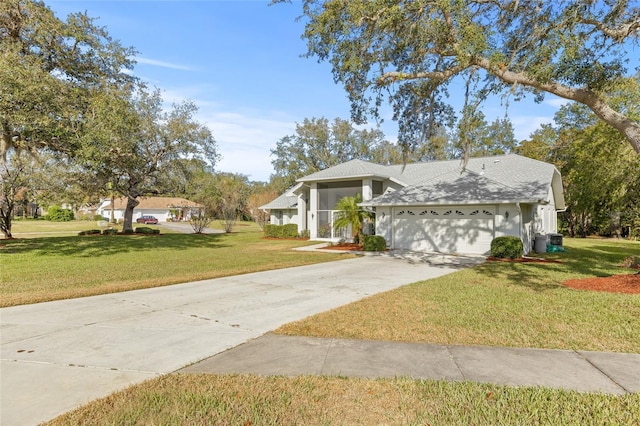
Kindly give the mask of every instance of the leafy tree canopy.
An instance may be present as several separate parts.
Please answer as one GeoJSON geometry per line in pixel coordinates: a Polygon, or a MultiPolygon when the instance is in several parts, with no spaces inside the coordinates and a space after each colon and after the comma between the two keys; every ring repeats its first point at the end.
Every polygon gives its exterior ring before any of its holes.
{"type": "Polygon", "coordinates": [[[89,98],[96,92],[109,85],[126,86],[135,79],[125,72],[132,68],[134,51],[111,39],[105,29],[95,25],[93,19],[82,13],[70,14],[65,21],[59,20],[43,2],[31,0],[3,0],[0,5],[0,153],[4,159],[8,150],[12,148],[35,150],[44,147],[69,153],[75,149],[75,137],[88,106],[89,98]]]}
{"type": "Polygon", "coordinates": [[[585,0],[560,2],[536,0],[487,1],[423,0],[304,0],[303,12],[307,20],[304,36],[308,43],[308,55],[331,62],[335,81],[343,84],[351,102],[353,120],[362,124],[368,115],[378,116],[384,99],[390,101],[400,128],[399,141],[406,147],[429,138],[435,126],[445,124],[452,111],[446,101],[448,85],[457,77],[464,78],[480,100],[497,93],[508,93],[515,99],[532,92],[539,102],[546,92],[584,104],[602,120],[621,132],[636,152],[640,153],[640,123],[612,105],[610,95],[613,86],[626,76],[626,44],[638,42],[640,27],[640,7],[626,0],[596,2],[585,0]]]}
{"type": "Polygon", "coordinates": [[[124,228],[130,228],[133,210],[138,203],[138,196],[153,194],[172,189],[176,174],[193,171],[197,159],[212,168],[217,160],[217,145],[208,128],[193,119],[197,109],[193,103],[187,101],[174,106],[168,111],[164,111],[159,91],[148,92],[140,86],[136,92],[131,93],[126,90],[116,90],[101,92],[93,99],[84,121],[84,130],[78,141],[79,147],[77,161],[98,181],[127,198],[124,228]],[[190,158],[191,163],[185,161],[190,158]]]}
{"type": "MultiPolygon", "coordinates": [[[[621,134],[597,119],[583,104],[570,104],[561,108],[555,117],[556,127],[547,126],[533,135],[538,142],[548,141],[555,136],[548,159],[556,164],[562,173],[568,210],[564,215],[570,234],[584,236],[594,232],[609,234],[613,217],[618,217],[618,224],[627,229],[640,226],[640,158],[625,141],[621,134]]],[[[628,79],[611,93],[612,104],[618,109],[625,111],[631,117],[640,118],[640,79],[628,79]]]]}
{"type": "Polygon", "coordinates": [[[383,134],[379,129],[363,130],[358,130],[348,121],[337,118],[331,123],[325,118],[305,119],[302,124],[296,124],[296,135],[288,135],[278,141],[275,149],[271,150],[272,162],[277,176],[285,178],[286,182],[283,186],[288,187],[298,178],[356,158],[376,162],[395,161],[401,158],[399,149],[395,154],[388,155],[387,149],[393,149],[391,144],[385,143],[383,134]]]}

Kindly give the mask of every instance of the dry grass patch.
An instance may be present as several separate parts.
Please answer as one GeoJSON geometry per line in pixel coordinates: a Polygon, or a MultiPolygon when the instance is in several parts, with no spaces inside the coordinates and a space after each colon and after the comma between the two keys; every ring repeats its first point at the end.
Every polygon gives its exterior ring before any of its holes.
{"type": "Polygon", "coordinates": [[[640,395],[610,396],[540,388],[518,388],[470,383],[452,383],[403,379],[384,380],[350,379],[331,377],[277,377],[194,375],[168,375],[117,393],[55,419],[47,425],[157,425],[161,424],[200,425],[220,424],[239,425],[262,425],[407,424],[457,425],[480,424],[554,424],[573,425],[596,424],[634,424],[640,416],[640,395]]]}

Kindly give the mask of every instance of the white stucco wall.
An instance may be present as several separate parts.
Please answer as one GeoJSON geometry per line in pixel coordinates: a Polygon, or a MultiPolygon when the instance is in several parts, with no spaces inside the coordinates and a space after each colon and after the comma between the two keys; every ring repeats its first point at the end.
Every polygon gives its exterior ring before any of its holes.
{"type": "Polygon", "coordinates": [[[495,229],[495,237],[502,236],[515,236],[520,237],[521,233],[520,226],[520,211],[516,204],[502,204],[496,206],[495,229]]]}
{"type": "Polygon", "coordinates": [[[274,225],[283,225],[293,223],[297,224],[300,230],[298,222],[298,217],[297,210],[289,209],[282,209],[280,210],[272,210],[270,216],[270,223],[274,225]]]}
{"type": "Polygon", "coordinates": [[[387,246],[391,246],[392,242],[392,222],[391,207],[376,207],[375,226],[375,234],[384,237],[386,242],[387,246]]]}

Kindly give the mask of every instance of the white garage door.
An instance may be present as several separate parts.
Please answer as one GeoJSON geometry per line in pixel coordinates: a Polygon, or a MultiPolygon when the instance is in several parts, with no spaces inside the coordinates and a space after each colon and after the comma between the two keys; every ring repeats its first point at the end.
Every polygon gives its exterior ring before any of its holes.
{"type": "Polygon", "coordinates": [[[430,207],[394,208],[394,248],[428,252],[488,254],[490,250],[490,244],[494,236],[494,221],[495,211],[494,207],[430,207]]]}

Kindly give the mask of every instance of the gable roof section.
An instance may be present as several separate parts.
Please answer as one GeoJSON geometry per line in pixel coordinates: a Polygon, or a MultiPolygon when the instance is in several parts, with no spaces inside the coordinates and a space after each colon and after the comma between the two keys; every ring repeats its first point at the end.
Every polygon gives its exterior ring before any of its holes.
{"type": "Polygon", "coordinates": [[[355,179],[367,177],[373,177],[390,178],[388,166],[385,166],[357,159],[355,159],[303,177],[297,180],[297,182],[310,182],[321,181],[342,180],[355,179]]]}
{"type": "Polygon", "coordinates": [[[383,202],[398,204],[435,202],[442,203],[511,202],[537,202],[547,199],[549,188],[553,189],[555,208],[561,210],[565,208],[560,174],[554,165],[514,154],[497,156],[476,158],[470,158],[463,173],[461,160],[439,161],[401,165],[384,166],[360,160],[353,160],[298,179],[299,183],[308,182],[345,180],[370,177],[375,178],[390,179],[402,185],[404,189],[396,191],[396,195],[385,194],[362,205],[379,205],[383,202]]]}
{"type": "MultiPolygon", "coordinates": [[[[452,171],[438,177],[430,179],[416,185],[411,185],[396,191],[387,193],[360,205],[367,206],[401,205],[466,204],[517,202],[535,202],[545,198],[547,194],[546,190],[536,191],[531,191],[531,186],[523,187],[511,187],[466,169],[464,172],[452,171]],[[538,198],[533,194],[537,192],[544,193],[544,197],[538,198]]],[[[547,185],[541,184],[542,189],[547,185]]]]}
{"type": "Polygon", "coordinates": [[[281,195],[272,201],[264,205],[258,208],[262,210],[279,209],[292,209],[297,208],[298,198],[297,196],[293,196],[289,195],[288,196],[289,192],[285,192],[287,193],[281,195]]]}

